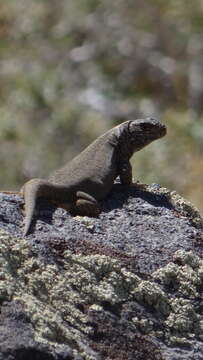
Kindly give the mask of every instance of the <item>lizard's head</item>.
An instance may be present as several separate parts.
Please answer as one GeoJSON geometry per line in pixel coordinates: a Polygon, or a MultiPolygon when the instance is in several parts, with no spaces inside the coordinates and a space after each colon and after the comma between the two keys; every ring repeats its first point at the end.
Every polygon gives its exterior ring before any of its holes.
{"type": "Polygon", "coordinates": [[[157,120],[153,118],[147,118],[145,119],[131,120],[126,122],[127,127],[127,131],[129,135],[129,139],[130,145],[133,149],[134,153],[135,152],[141,149],[151,142],[164,136],[165,136],[166,132],[166,126],[157,120]]]}

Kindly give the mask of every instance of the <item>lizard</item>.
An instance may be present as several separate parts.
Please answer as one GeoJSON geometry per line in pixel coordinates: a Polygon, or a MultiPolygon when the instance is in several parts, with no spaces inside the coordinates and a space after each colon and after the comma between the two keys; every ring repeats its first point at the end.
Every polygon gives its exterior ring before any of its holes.
{"type": "Polygon", "coordinates": [[[35,211],[38,198],[44,198],[54,202],[70,211],[74,215],[90,216],[94,217],[98,216],[101,211],[99,201],[105,199],[112,189],[114,181],[119,175],[121,184],[130,186],[132,183],[132,167],[130,163],[130,159],[134,153],[140,150],[153,141],[166,135],[166,126],[156,119],[150,117],[145,119],[129,120],[124,122],[114,127],[99,137],[78,155],[65,165],[54,172],[46,179],[35,178],[30,180],[25,183],[20,191],[24,198],[25,204],[25,222],[23,236],[28,236],[35,211]]]}

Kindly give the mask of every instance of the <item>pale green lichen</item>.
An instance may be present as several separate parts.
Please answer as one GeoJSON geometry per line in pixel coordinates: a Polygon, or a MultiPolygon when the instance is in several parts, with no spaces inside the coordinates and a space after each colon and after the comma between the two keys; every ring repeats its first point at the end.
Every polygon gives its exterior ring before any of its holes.
{"type": "Polygon", "coordinates": [[[199,293],[199,288],[202,283],[203,267],[203,262],[196,256],[191,253],[193,252],[187,252],[178,250],[173,257],[175,261],[178,259],[182,266],[172,263],[167,264],[164,268],[160,268],[152,274],[153,278],[160,281],[163,285],[167,286],[171,285],[174,289],[184,296],[188,298],[193,298],[198,297],[199,293]]]}
{"type": "Polygon", "coordinates": [[[63,265],[59,267],[55,264],[46,264],[31,254],[29,242],[11,236],[1,231],[0,236],[0,301],[17,300],[21,302],[33,326],[36,340],[40,342],[47,342],[54,345],[61,343],[68,344],[77,353],[83,354],[85,359],[91,359],[91,355],[85,353],[85,347],[81,338],[81,334],[92,334],[94,330],[86,313],[80,310],[82,305],[88,306],[90,310],[100,312],[104,311],[103,304],[107,302],[112,306],[121,305],[118,309],[122,309],[122,305],[134,301],[146,308],[146,318],[144,314],[135,316],[131,319],[132,325],[144,333],[160,338],[166,338],[170,344],[185,342],[193,336],[203,341],[203,322],[194,304],[196,299],[201,297],[201,288],[203,280],[203,260],[191,252],[177,251],[174,255],[172,262],[154,272],[150,281],[143,280],[131,272],[122,267],[119,261],[103,255],[91,255],[85,256],[71,254],[70,250],[64,253],[63,265]],[[156,322],[151,315],[149,320],[147,316],[150,308],[159,320],[160,327],[157,328],[156,322]],[[171,294],[169,288],[173,289],[171,294]]]}
{"type": "Polygon", "coordinates": [[[154,308],[158,313],[164,314],[164,315],[169,313],[169,301],[166,294],[164,293],[158,285],[153,283],[149,281],[142,281],[133,291],[134,298],[139,302],[143,303],[154,308]]]}
{"type": "Polygon", "coordinates": [[[177,250],[173,257],[173,261],[179,262],[183,265],[187,265],[186,264],[192,267],[192,268],[196,268],[200,266],[201,265],[201,261],[199,257],[194,255],[192,251],[184,252],[186,251],[181,250],[177,250]]]}
{"type": "Polygon", "coordinates": [[[168,189],[160,186],[156,186],[156,183],[155,186],[151,185],[146,185],[146,187],[147,191],[160,195],[165,195],[171,205],[181,214],[189,219],[193,225],[199,228],[203,229],[203,219],[199,212],[197,208],[193,206],[194,205],[182,197],[175,191],[171,191],[168,189]]]}
{"type": "Polygon", "coordinates": [[[198,316],[195,312],[194,307],[190,301],[186,299],[180,298],[179,299],[175,299],[171,300],[171,308],[172,310],[166,320],[165,323],[171,330],[181,333],[185,332],[186,333],[191,333],[195,331],[195,326],[198,321],[198,316]]]}
{"type": "Polygon", "coordinates": [[[150,333],[153,331],[153,322],[151,320],[144,318],[139,319],[138,317],[134,317],[133,316],[132,321],[136,326],[139,330],[145,334],[149,334],[150,333]]]}
{"type": "Polygon", "coordinates": [[[194,305],[194,300],[201,298],[201,289],[203,277],[203,261],[197,256],[190,251],[189,252],[178,250],[173,257],[176,262],[178,260],[179,265],[172,263],[167,264],[165,267],[160,269],[153,273],[153,278],[157,280],[166,287],[166,292],[169,285],[174,287],[176,291],[176,296],[169,299],[171,310],[165,321],[165,325],[170,328],[171,335],[173,338],[173,343],[175,338],[174,333],[176,333],[178,339],[180,334],[187,334],[188,338],[192,334],[202,339],[203,333],[201,318],[194,305]]]}
{"type": "Polygon", "coordinates": [[[80,331],[89,335],[93,330],[89,324],[88,316],[78,309],[78,304],[85,304],[99,306],[102,302],[107,301],[112,304],[120,303],[127,300],[131,296],[130,291],[140,280],[137,276],[123,269],[118,261],[105,256],[96,255],[88,256],[74,255],[67,251],[64,257],[64,264],[63,269],[57,267],[57,265],[44,264],[38,259],[32,256],[30,250],[29,243],[24,240],[11,237],[1,232],[1,242],[0,246],[1,260],[1,271],[2,275],[0,279],[1,299],[4,300],[10,299],[17,300],[21,302],[32,323],[35,330],[35,337],[37,341],[43,342],[56,343],[57,341],[69,344],[74,348],[79,348],[78,342],[80,338],[80,331]],[[65,326],[64,323],[73,325],[70,327],[65,326]]]}

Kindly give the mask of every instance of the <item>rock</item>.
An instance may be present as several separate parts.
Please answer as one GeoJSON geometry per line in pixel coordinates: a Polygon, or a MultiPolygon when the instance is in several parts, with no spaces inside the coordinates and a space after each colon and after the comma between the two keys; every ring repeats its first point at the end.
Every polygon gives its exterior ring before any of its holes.
{"type": "Polygon", "coordinates": [[[197,210],[177,194],[157,185],[145,186],[132,186],[129,190],[116,183],[111,194],[102,204],[102,213],[98,218],[72,217],[63,209],[57,209],[45,200],[40,202],[37,217],[29,236],[22,238],[22,223],[23,219],[20,209],[23,202],[21,196],[1,194],[0,217],[0,295],[1,303],[0,326],[0,359],[17,360],[28,359],[64,360],[96,359],[122,360],[151,359],[163,360],[202,359],[203,349],[203,302],[202,298],[203,278],[203,261],[202,256],[203,242],[203,221],[197,210]]]}

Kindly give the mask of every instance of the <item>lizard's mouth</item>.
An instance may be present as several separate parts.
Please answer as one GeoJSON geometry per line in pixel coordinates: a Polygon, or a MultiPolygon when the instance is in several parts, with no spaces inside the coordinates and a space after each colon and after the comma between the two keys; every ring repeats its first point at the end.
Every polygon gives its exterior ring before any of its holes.
{"type": "Polygon", "coordinates": [[[160,137],[162,137],[166,135],[167,131],[167,129],[165,125],[163,124],[161,124],[160,131],[160,137]]]}
{"type": "Polygon", "coordinates": [[[165,125],[163,124],[159,124],[159,127],[154,129],[153,129],[147,133],[146,133],[144,137],[143,137],[145,144],[148,144],[153,141],[157,139],[161,138],[165,136],[167,132],[167,129],[165,125]]]}

